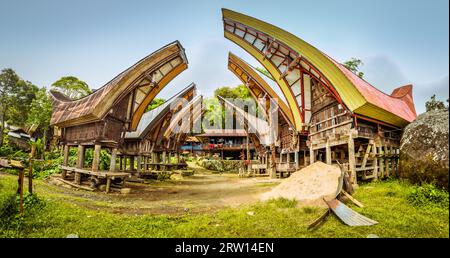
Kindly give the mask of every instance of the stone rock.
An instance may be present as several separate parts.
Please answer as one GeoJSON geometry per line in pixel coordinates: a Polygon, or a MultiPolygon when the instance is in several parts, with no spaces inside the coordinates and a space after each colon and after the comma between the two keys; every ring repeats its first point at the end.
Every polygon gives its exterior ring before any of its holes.
{"type": "Polygon", "coordinates": [[[411,123],[405,128],[402,136],[400,150],[400,177],[406,178],[410,180],[414,183],[426,182],[430,182],[434,181],[437,185],[448,187],[449,151],[449,110],[435,110],[421,114],[411,123]]]}

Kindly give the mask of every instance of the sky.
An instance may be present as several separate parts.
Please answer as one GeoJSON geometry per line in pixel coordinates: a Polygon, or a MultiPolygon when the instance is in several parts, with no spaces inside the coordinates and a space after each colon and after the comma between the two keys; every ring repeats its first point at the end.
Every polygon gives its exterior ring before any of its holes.
{"type": "Polygon", "coordinates": [[[216,87],[237,85],[241,83],[227,68],[227,58],[229,50],[255,66],[259,66],[257,61],[239,47],[223,37],[223,27],[221,17],[221,8],[226,8],[252,16],[270,23],[290,32],[306,41],[340,62],[356,57],[365,63],[360,69],[365,73],[365,79],[384,92],[391,93],[394,88],[410,83],[414,85],[413,92],[417,113],[424,112],[424,102],[434,94],[441,100],[447,100],[449,92],[449,0],[420,1],[404,0],[379,0],[375,1],[355,0],[276,1],[256,0],[232,0],[228,1],[202,0],[180,1],[175,0],[157,1],[120,0],[44,0],[34,1],[18,0],[10,1],[0,0],[0,69],[11,67],[23,78],[39,86],[48,87],[62,76],[72,75],[88,83],[91,88],[97,89],[121,72],[155,50],[177,39],[185,48],[190,67],[163,89],[158,97],[168,98],[192,82],[196,83],[199,93],[210,97],[216,87]]]}

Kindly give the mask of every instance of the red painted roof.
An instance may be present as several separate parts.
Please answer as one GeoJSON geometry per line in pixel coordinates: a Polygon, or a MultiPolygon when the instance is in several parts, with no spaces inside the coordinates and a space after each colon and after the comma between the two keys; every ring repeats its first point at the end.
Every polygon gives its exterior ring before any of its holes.
{"type": "Polygon", "coordinates": [[[417,116],[415,109],[412,94],[412,85],[407,85],[394,89],[391,95],[385,93],[376,88],[372,85],[359,77],[351,71],[341,64],[337,62],[332,58],[328,57],[343,73],[356,87],[358,90],[368,102],[372,104],[382,108],[387,111],[411,123],[417,116]]]}

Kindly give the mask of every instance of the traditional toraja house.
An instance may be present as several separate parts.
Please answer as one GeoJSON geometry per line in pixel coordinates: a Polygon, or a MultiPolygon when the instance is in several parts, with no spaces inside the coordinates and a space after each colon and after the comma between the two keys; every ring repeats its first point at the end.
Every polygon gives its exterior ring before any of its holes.
{"type": "Polygon", "coordinates": [[[174,117],[177,113],[190,108],[188,101],[193,100],[196,92],[196,86],[192,83],[159,106],[145,113],[142,117],[137,127],[136,131],[126,133],[125,140],[120,149],[119,158],[120,170],[135,172],[139,174],[148,170],[148,164],[157,163],[170,163],[171,154],[175,154],[179,157],[177,148],[170,148],[170,137],[165,136],[174,117]]]}
{"type": "Polygon", "coordinates": [[[289,108],[292,126],[284,130],[298,139],[296,151],[300,151],[300,146],[306,142],[309,149],[309,164],[319,159],[330,164],[335,161],[347,164],[352,183],[356,183],[357,175],[364,179],[388,175],[396,170],[401,129],[416,118],[416,114],[412,97],[412,85],[407,85],[396,89],[389,95],[382,92],[350,71],[341,64],[301,39],[277,27],[249,16],[223,9],[224,36],[244,49],[260,62],[271,75],[281,90],[289,108]]]}
{"type": "Polygon", "coordinates": [[[195,97],[189,102],[185,105],[174,115],[165,131],[163,135],[164,141],[164,148],[170,152],[175,153],[179,156],[179,152],[181,151],[181,147],[188,137],[200,132],[201,130],[201,126],[202,118],[206,110],[203,106],[203,96],[200,95],[195,97]]]}
{"type": "MultiPolygon", "coordinates": [[[[245,151],[247,147],[247,134],[245,129],[235,129],[232,128],[228,129],[204,129],[204,132],[195,136],[202,142],[196,147],[198,148],[193,148],[193,151],[199,152],[204,155],[215,156],[225,159],[238,160],[243,151],[245,151]]],[[[248,147],[250,152],[250,156],[254,156],[254,145],[249,139],[249,143],[248,147]]]]}
{"type": "Polygon", "coordinates": [[[187,68],[188,62],[183,47],[176,41],[165,46],[144,58],[117,76],[112,80],[90,95],[78,100],[71,100],[60,92],[52,91],[53,103],[53,111],[51,121],[51,125],[58,128],[60,137],[60,144],[64,146],[63,177],[67,176],[66,171],[74,172],[76,184],[80,184],[83,175],[98,178],[106,178],[109,185],[111,178],[124,177],[129,175],[125,173],[115,173],[117,149],[123,144],[126,132],[135,131],[147,106],[161,90],[176,76],[187,68]],[[112,156],[109,171],[99,171],[100,152],[102,148],[110,150],[112,156]],[[78,147],[78,157],[76,168],[68,167],[68,155],[70,147],[78,147]],[[89,169],[84,169],[84,154],[86,148],[94,148],[93,160],[89,169]]]}
{"type": "Polygon", "coordinates": [[[265,75],[260,72],[232,53],[229,52],[228,67],[248,88],[252,96],[257,102],[262,101],[259,105],[267,120],[272,122],[271,127],[276,130],[277,134],[272,136],[277,138],[269,143],[271,159],[267,158],[263,160],[267,161],[272,160],[271,164],[267,164],[274,168],[270,172],[283,171],[291,171],[299,169],[302,165],[306,166],[306,154],[308,150],[305,141],[297,143],[298,137],[296,133],[291,133],[293,126],[293,119],[289,108],[284,101],[272,88],[268,81],[264,80],[265,75]],[[277,146],[279,155],[276,155],[276,148],[277,146]],[[278,109],[270,109],[271,105],[278,109]],[[270,112],[276,112],[271,115],[270,112]]]}

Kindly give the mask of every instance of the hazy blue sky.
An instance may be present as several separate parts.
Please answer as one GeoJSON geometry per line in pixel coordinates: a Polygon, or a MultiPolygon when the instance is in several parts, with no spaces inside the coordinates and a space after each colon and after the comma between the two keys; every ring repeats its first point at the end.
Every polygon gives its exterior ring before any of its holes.
{"type": "Polygon", "coordinates": [[[252,57],[224,38],[220,9],[224,7],[253,16],[282,28],[300,37],[341,62],[353,57],[362,59],[366,79],[380,89],[390,94],[395,87],[410,83],[414,85],[414,95],[418,112],[423,112],[425,100],[435,92],[442,99],[448,99],[449,69],[449,0],[417,1],[364,1],[360,0],[298,1],[213,1],[177,1],[173,0],[159,1],[134,1],[130,0],[112,1],[73,1],[53,0],[26,1],[20,0],[8,1],[0,0],[0,68],[11,67],[22,77],[40,86],[48,86],[63,75],[74,75],[87,82],[91,88],[98,88],[138,60],[164,45],[178,39],[185,48],[189,63],[189,69],[177,77],[161,92],[160,97],[168,97],[194,81],[203,94],[210,95],[217,86],[234,85],[240,83],[227,68],[227,51],[232,51],[252,64],[258,65],[252,57]]]}

